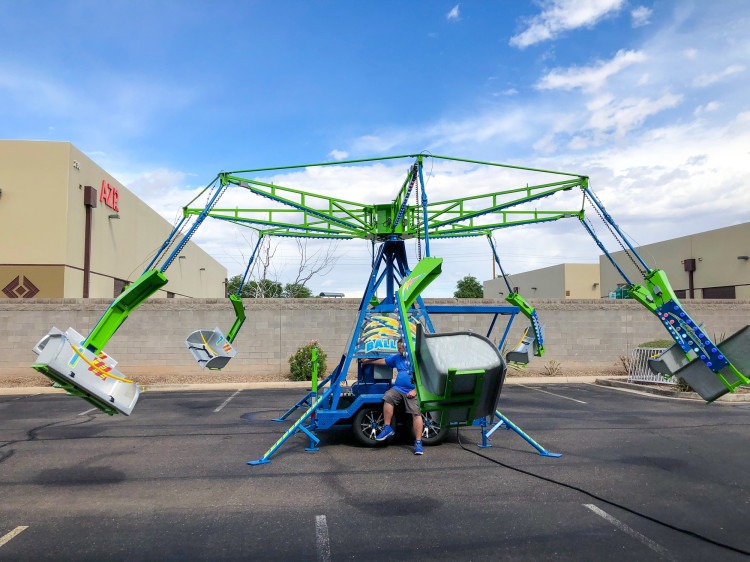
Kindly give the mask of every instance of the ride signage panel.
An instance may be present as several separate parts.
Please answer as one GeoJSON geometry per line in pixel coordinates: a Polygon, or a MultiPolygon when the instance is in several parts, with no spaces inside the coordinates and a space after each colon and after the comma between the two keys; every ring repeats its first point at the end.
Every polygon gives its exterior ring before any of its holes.
{"type": "MultiPolygon", "coordinates": [[[[363,321],[355,350],[355,354],[368,354],[377,353],[385,355],[389,355],[397,352],[397,341],[402,336],[397,314],[371,313],[367,313],[363,321]]],[[[416,332],[416,323],[418,320],[414,318],[410,318],[410,328],[413,336],[416,332]]]]}

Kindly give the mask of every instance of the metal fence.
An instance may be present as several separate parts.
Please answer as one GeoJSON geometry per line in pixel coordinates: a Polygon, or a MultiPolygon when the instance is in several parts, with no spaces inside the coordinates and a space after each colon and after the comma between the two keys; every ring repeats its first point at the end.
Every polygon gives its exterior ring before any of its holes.
{"type": "Polygon", "coordinates": [[[649,382],[665,384],[677,384],[678,381],[673,377],[666,378],[662,375],[651,370],[648,364],[648,359],[653,358],[664,352],[667,348],[645,348],[639,347],[632,350],[628,371],[628,382],[638,381],[639,382],[649,382]]]}

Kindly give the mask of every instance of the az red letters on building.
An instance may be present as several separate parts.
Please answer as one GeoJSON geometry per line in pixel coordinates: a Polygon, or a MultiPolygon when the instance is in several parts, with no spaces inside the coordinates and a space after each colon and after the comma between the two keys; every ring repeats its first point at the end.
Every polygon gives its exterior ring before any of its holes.
{"type": "Polygon", "coordinates": [[[112,186],[104,180],[102,180],[102,183],[99,200],[101,202],[115,211],[119,211],[118,201],[119,195],[117,188],[112,186]]]}

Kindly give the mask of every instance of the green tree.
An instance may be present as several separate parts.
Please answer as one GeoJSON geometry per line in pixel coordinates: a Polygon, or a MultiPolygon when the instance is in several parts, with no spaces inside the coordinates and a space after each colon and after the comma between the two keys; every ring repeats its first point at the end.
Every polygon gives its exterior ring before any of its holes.
{"type": "MultiPolygon", "coordinates": [[[[237,294],[238,289],[241,282],[242,277],[239,275],[235,275],[228,280],[226,288],[227,296],[233,294],[237,294]]],[[[240,297],[244,298],[251,298],[250,289],[247,283],[243,287],[240,297]]]]}
{"type": "Polygon", "coordinates": [[[312,292],[309,288],[302,284],[298,283],[287,283],[284,288],[284,297],[289,298],[309,298],[312,296],[312,292]]]}
{"type": "MultiPolygon", "coordinates": [[[[241,298],[281,298],[283,296],[283,287],[281,283],[267,279],[260,281],[251,280],[242,287],[241,298]]],[[[237,294],[238,289],[241,282],[241,276],[237,275],[229,279],[227,286],[227,294],[237,294]]]]}
{"type": "Polygon", "coordinates": [[[283,298],[283,287],[281,283],[267,279],[264,279],[259,281],[250,281],[248,284],[250,288],[251,298],[283,298]]]}
{"type": "Polygon", "coordinates": [[[468,275],[457,282],[457,289],[454,293],[455,298],[483,298],[483,287],[474,276],[468,275]]]}

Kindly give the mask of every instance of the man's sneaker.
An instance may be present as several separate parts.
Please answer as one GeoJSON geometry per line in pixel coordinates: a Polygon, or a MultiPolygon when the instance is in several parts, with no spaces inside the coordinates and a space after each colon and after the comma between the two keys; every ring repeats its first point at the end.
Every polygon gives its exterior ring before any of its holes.
{"type": "Polygon", "coordinates": [[[385,425],[379,434],[375,438],[376,441],[383,441],[392,436],[395,435],[395,431],[391,427],[390,425],[385,425]]]}
{"type": "Polygon", "coordinates": [[[417,455],[422,455],[423,453],[423,448],[422,441],[420,440],[416,440],[414,444],[414,454],[417,455]]]}

